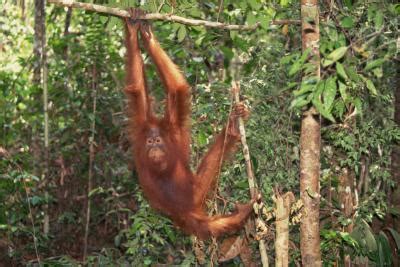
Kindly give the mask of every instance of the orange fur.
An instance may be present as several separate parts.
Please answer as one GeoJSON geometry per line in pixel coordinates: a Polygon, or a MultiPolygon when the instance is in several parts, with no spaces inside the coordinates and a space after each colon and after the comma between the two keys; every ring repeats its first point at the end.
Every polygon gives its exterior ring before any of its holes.
{"type": "MultiPolygon", "coordinates": [[[[225,233],[239,230],[251,213],[253,201],[239,207],[235,213],[229,215],[207,216],[204,207],[207,194],[212,188],[216,181],[221,161],[234,151],[235,143],[239,140],[239,136],[230,130],[225,135],[225,130],[216,137],[216,141],[202,160],[196,173],[192,173],[189,166],[190,140],[190,88],[180,70],[171,60],[158,43],[149,26],[141,22],[132,23],[127,19],[126,24],[126,44],[127,48],[126,73],[126,87],[125,92],[128,98],[131,118],[131,140],[133,144],[135,163],[141,186],[151,205],[171,218],[175,224],[186,233],[195,235],[202,239],[212,236],[217,237],[225,233]],[[163,118],[158,118],[153,114],[146,84],[143,62],[138,40],[139,30],[146,49],[156,66],[159,75],[166,90],[166,110],[163,118]],[[157,153],[157,163],[151,162],[146,145],[150,131],[159,133],[158,137],[162,142],[160,148],[162,152],[157,153]],[[165,164],[161,166],[157,164],[160,158],[165,156],[165,164]]],[[[234,115],[231,117],[232,127],[237,127],[234,115]]]]}

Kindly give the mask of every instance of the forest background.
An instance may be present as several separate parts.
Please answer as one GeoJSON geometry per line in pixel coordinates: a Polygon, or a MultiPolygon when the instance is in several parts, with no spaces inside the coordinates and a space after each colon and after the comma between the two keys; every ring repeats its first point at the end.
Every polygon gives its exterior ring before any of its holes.
{"type": "MultiPolygon", "coordinates": [[[[240,81],[242,98],[250,108],[251,116],[245,127],[254,173],[268,211],[274,208],[274,195],[291,191],[299,199],[301,114],[311,107],[319,113],[321,144],[319,192],[307,192],[320,200],[319,229],[321,256],[326,266],[348,262],[378,266],[397,264],[400,241],[400,146],[400,132],[399,37],[398,33],[400,6],[393,1],[361,1],[343,0],[319,2],[320,34],[319,46],[321,71],[320,78],[304,79],[304,73],[309,73],[315,62],[309,62],[309,50],[302,51],[300,2],[291,0],[269,1],[194,1],[190,0],[162,1],[95,1],[101,5],[122,8],[138,6],[148,11],[231,24],[260,25],[253,31],[233,31],[161,21],[153,21],[154,31],[163,47],[181,68],[192,87],[192,161],[195,166],[215,133],[224,126],[232,104],[231,83],[233,79],[240,81]]],[[[225,247],[232,248],[232,241],[226,241],[216,250],[217,242],[201,242],[183,234],[167,219],[150,208],[139,188],[127,139],[124,88],[124,59],[123,28],[120,19],[93,12],[47,4],[40,0],[2,0],[0,18],[0,266],[33,265],[38,262],[53,265],[75,265],[82,263],[105,265],[130,265],[175,264],[186,266],[222,261],[225,247]]],[[[217,196],[208,206],[213,212],[231,210],[235,202],[250,199],[243,153],[238,153],[221,171],[217,196]]],[[[248,264],[260,262],[256,241],[251,237],[224,264],[231,265],[248,264]]],[[[301,265],[300,224],[292,219],[290,227],[290,265],[301,265]]],[[[153,65],[146,56],[145,60],[151,91],[157,100],[162,99],[163,91],[153,65]]],[[[265,241],[269,261],[275,260],[275,222],[264,218],[269,231],[261,237],[265,241]]],[[[298,210],[299,221],[308,215],[298,210]]]]}

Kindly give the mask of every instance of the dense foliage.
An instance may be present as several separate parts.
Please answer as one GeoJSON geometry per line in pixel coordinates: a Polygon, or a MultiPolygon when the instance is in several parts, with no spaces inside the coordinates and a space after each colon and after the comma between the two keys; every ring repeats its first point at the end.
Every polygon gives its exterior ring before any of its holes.
{"type": "MultiPolygon", "coordinates": [[[[162,13],[173,12],[184,17],[251,25],[259,21],[262,25],[254,32],[232,32],[165,22],[154,22],[153,27],[162,45],[184,71],[193,92],[192,129],[192,161],[195,166],[215,133],[225,125],[232,103],[230,83],[235,75],[241,81],[243,98],[253,112],[246,128],[255,174],[267,205],[272,206],[273,188],[298,194],[299,144],[301,109],[312,104],[321,114],[323,148],[321,164],[321,229],[323,258],[328,265],[341,260],[343,255],[367,257],[381,267],[391,263],[391,251],[389,241],[400,242],[399,234],[390,227],[383,231],[387,214],[400,214],[398,210],[388,209],[388,193],[395,186],[391,171],[391,147],[400,140],[400,130],[393,120],[393,98],[398,48],[399,5],[390,2],[368,3],[347,0],[321,4],[321,78],[300,79],[310,68],[306,52],[302,53],[299,26],[295,24],[275,25],[272,20],[300,18],[298,3],[293,1],[183,1],[143,1],[142,8],[154,12],[159,8],[162,13]],[[344,214],[340,199],[343,170],[349,175],[353,192],[358,192],[351,217],[344,214]],[[351,225],[354,231],[344,230],[351,225]]],[[[48,264],[76,264],[81,260],[87,196],[92,199],[88,262],[101,265],[149,265],[158,263],[190,265],[199,260],[198,243],[175,228],[170,221],[150,208],[138,186],[127,138],[124,87],[124,53],[122,25],[118,19],[73,9],[71,22],[67,20],[66,9],[49,5],[46,9],[46,21],[50,132],[49,172],[44,175],[45,161],[43,142],[44,112],[41,86],[32,83],[32,70],[38,60],[32,56],[34,35],[33,26],[33,3],[29,0],[24,8],[6,0],[0,15],[0,137],[0,262],[28,264],[36,261],[38,253],[48,264]],[[87,192],[89,169],[89,146],[92,141],[95,148],[93,190],[87,192]],[[43,235],[42,224],[45,214],[50,214],[50,233],[43,235]],[[94,141],[90,138],[94,121],[94,141]]],[[[238,153],[228,166],[224,167],[219,178],[220,186],[214,203],[209,203],[210,211],[232,210],[235,201],[243,201],[249,198],[248,187],[243,155],[238,153]]],[[[157,100],[162,100],[163,91],[151,61],[145,57],[150,89],[157,100]]],[[[298,248],[299,228],[295,223],[291,227],[291,260],[294,265],[300,261],[298,248]]],[[[207,262],[214,260],[212,242],[203,245],[207,262]]],[[[273,235],[267,239],[269,257],[273,258],[273,235]]],[[[110,1],[106,5],[124,7],[130,3],[110,1]]]]}

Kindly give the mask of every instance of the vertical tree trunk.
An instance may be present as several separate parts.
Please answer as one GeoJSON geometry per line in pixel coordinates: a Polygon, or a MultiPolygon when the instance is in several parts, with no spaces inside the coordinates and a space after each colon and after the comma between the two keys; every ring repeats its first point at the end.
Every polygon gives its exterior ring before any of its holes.
{"type": "MultiPolygon", "coordinates": [[[[354,202],[353,204],[353,193],[352,195],[353,190],[354,178],[349,172],[347,168],[343,168],[339,176],[339,187],[338,189],[340,206],[344,216],[348,219],[352,219],[354,202]]],[[[353,229],[353,222],[351,222],[344,230],[349,233],[351,233],[353,229]]]]}
{"type": "Polygon", "coordinates": [[[26,5],[25,0],[20,0],[19,4],[21,8],[21,18],[24,22],[26,19],[26,5]]]}
{"type": "MultiPolygon", "coordinates": [[[[320,189],[319,185],[320,163],[320,123],[314,108],[311,108],[304,112],[301,125],[300,148],[300,196],[304,204],[305,213],[300,226],[300,244],[303,266],[321,266],[320,244],[319,221],[320,189]]],[[[317,0],[301,0],[302,40],[302,45],[303,51],[311,47],[311,61],[315,67],[315,71],[314,75],[320,77],[319,40],[319,16],[317,0]]]]}
{"type": "MultiPolygon", "coordinates": [[[[69,33],[69,28],[71,23],[72,13],[72,9],[73,8],[69,7],[66,13],[66,15],[64,27],[64,34],[63,32],[64,37],[67,37],[69,33]]],[[[64,50],[63,55],[63,59],[66,60],[68,59],[68,50],[69,46],[67,45],[66,44],[64,50]]]]}
{"type": "MultiPolygon", "coordinates": [[[[400,211],[400,146],[398,143],[394,143],[392,148],[391,161],[391,166],[392,178],[395,182],[395,186],[389,197],[389,207],[392,207],[400,211]]],[[[399,78],[400,72],[400,68],[399,66],[400,62],[397,60],[397,74],[394,79],[394,120],[397,125],[400,126],[400,76],[399,78]]],[[[398,232],[400,232],[400,221],[399,217],[392,216],[392,221],[394,229],[398,232]]]]}
{"type": "Polygon", "coordinates": [[[34,56],[33,77],[33,83],[38,86],[40,86],[42,79],[41,81],[42,76],[43,52],[45,36],[45,0],[34,0],[35,9],[34,10],[34,43],[33,52],[34,56]]]}
{"type": "Polygon", "coordinates": [[[93,118],[91,124],[91,135],[89,139],[89,167],[88,180],[86,202],[86,219],[85,228],[83,256],[83,261],[86,262],[87,255],[88,251],[88,240],[90,228],[91,208],[91,199],[90,194],[93,188],[93,177],[94,169],[95,151],[94,142],[96,128],[95,130],[96,123],[95,125],[95,119],[97,108],[97,72],[96,63],[94,63],[92,70],[92,86],[93,108],[92,110],[93,114],[93,118]]]}
{"type": "Polygon", "coordinates": [[[278,191],[275,196],[276,212],[276,227],[275,254],[275,267],[287,267],[289,264],[289,220],[291,205],[296,200],[292,192],[288,192],[282,196],[278,191]]]}
{"type": "MultiPolygon", "coordinates": [[[[35,30],[34,47],[33,51],[35,58],[34,64],[33,79],[33,83],[37,85],[42,87],[43,91],[43,101],[44,123],[44,145],[43,176],[45,180],[45,184],[47,184],[49,169],[49,130],[48,123],[49,125],[48,114],[48,102],[47,79],[47,67],[45,45],[46,47],[45,8],[45,0],[34,0],[35,8],[35,13],[34,32],[35,30]]],[[[44,212],[43,231],[46,236],[49,232],[49,222],[48,205],[46,204],[44,208],[44,212]]],[[[48,194],[49,193],[45,192],[45,198],[48,199],[48,194]]]]}

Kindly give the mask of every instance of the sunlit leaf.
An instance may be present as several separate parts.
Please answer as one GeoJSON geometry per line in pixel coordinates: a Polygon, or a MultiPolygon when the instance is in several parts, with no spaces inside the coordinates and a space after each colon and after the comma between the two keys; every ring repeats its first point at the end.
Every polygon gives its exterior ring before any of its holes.
{"type": "Polygon", "coordinates": [[[310,96],[312,96],[312,94],[304,94],[298,97],[297,97],[293,100],[292,101],[290,105],[290,109],[296,108],[300,108],[310,103],[311,99],[310,96]]]}
{"type": "Polygon", "coordinates": [[[180,26],[177,33],[177,40],[178,42],[182,42],[185,39],[186,35],[186,27],[184,26],[180,26]]]}
{"type": "Polygon", "coordinates": [[[371,94],[373,95],[377,95],[377,91],[375,86],[373,82],[369,79],[367,79],[366,82],[365,80],[366,86],[371,94]]]}
{"type": "Polygon", "coordinates": [[[257,23],[257,19],[253,13],[252,11],[251,11],[247,13],[246,21],[248,25],[253,25],[257,23]]]}
{"type": "Polygon", "coordinates": [[[384,232],[381,231],[377,237],[376,239],[377,241],[378,248],[379,262],[379,266],[391,266],[391,261],[392,255],[390,245],[387,237],[384,232]]]}
{"type": "Polygon", "coordinates": [[[335,120],[330,111],[327,110],[321,100],[323,91],[324,91],[325,87],[325,81],[321,81],[317,86],[317,89],[313,94],[312,102],[314,106],[321,115],[329,120],[333,122],[335,122],[335,120]]]}
{"type": "Polygon", "coordinates": [[[341,23],[340,21],[342,27],[345,28],[353,28],[354,26],[354,22],[352,18],[353,17],[346,16],[348,17],[344,17],[341,21],[341,23]]]}
{"type": "Polygon", "coordinates": [[[338,75],[345,80],[349,79],[348,78],[348,77],[342,64],[338,62],[336,62],[336,70],[338,75]]]}
{"type": "Polygon", "coordinates": [[[335,62],[343,57],[346,53],[348,49],[347,45],[336,49],[327,56],[327,59],[329,59],[335,62]]]}
{"type": "Polygon", "coordinates": [[[383,14],[381,10],[377,10],[377,12],[376,12],[374,20],[375,26],[376,29],[380,29],[383,26],[384,20],[383,14]]]}
{"type": "Polygon", "coordinates": [[[368,62],[364,69],[364,71],[368,71],[374,68],[381,66],[385,61],[385,59],[383,58],[379,58],[381,59],[378,59],[368,62]]]}
{"type": "Polygon", "coordinates": [[[343,83],[340,81],[339,80],[338,84],[340,95],[344,102],[346,102],[348,98],[347,91],[347,86],[343,83]]]}
{"type": "Polygon", "coordinates": [[[346,68],[346,72],[352,81],[356,82],[357,83],[361,81],[361,77],[360,76],[356,71],[354,67],[350,66],[346,68]]]}
{"type": "Polygon", "coordinates": [[[257,0],[247,0],[247,2],[254,11],[255,9],[255,11],[260,9],[261,5],[261,3],[257,0]]]}
{"type": "Polygon", "coordinates": [[[326,111],[330,111],[332,107],[332,105],[335,99],[337,91],[336,80],[336,78],[334,77],[330,77],[326,80],[325,85],[325,87],[323,93],[323,100],[324,108],[326,111]]]}

